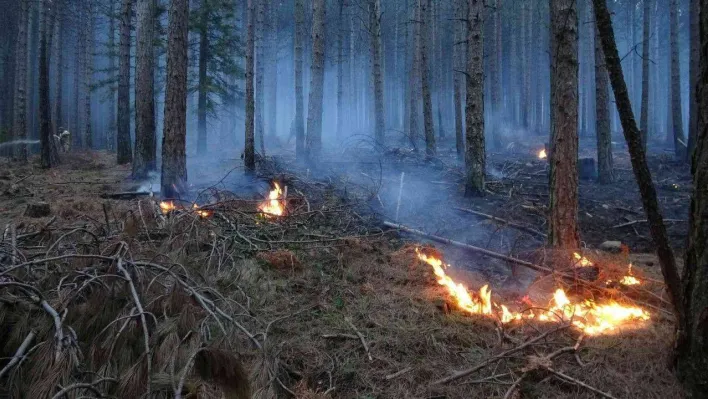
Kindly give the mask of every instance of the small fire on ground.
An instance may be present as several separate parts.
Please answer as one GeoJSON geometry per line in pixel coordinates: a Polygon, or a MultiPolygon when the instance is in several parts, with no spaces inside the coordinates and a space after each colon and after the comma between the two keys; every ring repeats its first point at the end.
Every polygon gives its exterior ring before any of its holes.
{"type": "MultiPolygon", "coordinates": [[[[172,201],[162,201],[158,204],[163,214],[168,214],[177,210],[186,210],[182,205],[177,205],[172,201]]],[[[192,207],[192,210],[194,213],[202,218],[207,218],[212,216],[213,212],[205,209],[201,209],[200,206],[195,203],[192,207]]]]}
{"type": "Polygon", "coordinates": [[[423,253],[416,247],[416,253],[419,259],[432,267],[440,285],[444,286],[455,301],[459,308],[471,314],[485,315],[499,319],[503,323],[509,323],[518,320],[538,320],[544,322],[562,321],[569,322],[574,326],[589,335],[596,335],[612,333],[622,327],[636,327],[639,322],[650,320],[650,314],[642,308],[618,303],[614,301],[598,302],[588,299],[577,301],[571,301],[562,288],[556,289],[551,300],[545,308],[536,307],[520,312],[510,310],[506,305],[497,303],[492,301],[491,292],[488,285],[484,285],[478,292],[471,292],[462,284],[456,282],[445,273],[445,268],[450,266],[443,263],[441,259],[423,253]]]}
{"type": "Polygon", "coordinates": [[[540,159],[545,159],[547,158],[547,154],[545,149],[542,149],[538,152],[537,157],[540,159]]]}
{"type": "Polygon", "coordinates": [[[280,216],[284,215],[285,211],[285,196],[283,191],[278,183],[274,181],[274,189],[269,192],[267,200],[263,202],[259,205],[259,209],[263,214],[273,216],[280,216]]]}

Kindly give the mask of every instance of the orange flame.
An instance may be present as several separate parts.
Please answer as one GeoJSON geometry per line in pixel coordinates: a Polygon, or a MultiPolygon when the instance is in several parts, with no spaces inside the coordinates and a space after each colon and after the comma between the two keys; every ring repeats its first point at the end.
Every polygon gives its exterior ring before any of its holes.
{"type": "Polygon", "coordinates": [[[577,261],[576,266],[584,267],[593,266],[593,263],[591,262],[586,258],[577,253],[572,254],[577,261]]]}
{"type": "Polygon", "coordinates": [[[523,319],[529,320],[534,319],[544,322],[561,321],[569,321],[572,325],[590,335],[595,335],[612,332],[621,327],[633,326],[633,322],[650,320],[650,314],[642,308],[624,305],[612,301],[598,304],[591,300],[574,303],[570,300],[562,288],[557,289],[546,309],[542,310],[533,310],[526,312],[513,312],[504,304],[500,305],[491,301],[491,294],[488,285],[484,285],[477,294],[471,294],[462,283],[457,283],[445,273],[444,268],[450,266],[443,264],[442,260],[422,253],[416,248],[418,258],[432,267],[440,285],[445,287],[461,309],[471,314],[477,314],[495,316],[504,324],[523,319]]]}
{"type": "Polygon", "coordinates": [[[539,159],[545,159],[547,158],[547,154],[545,149],[541,149],[538,153],[537,155],[539,159]]]}
{"type": "Polygon", "coordinates": [[[199,216],[203,218],[207,218],[211,216],[213,212],[209,210],[202,210],[196,203],[194,204],[193,205],[193,209],[195,213],[199,216]]]}
{"type": "Polygon", "coordinates": [[[285,207],[284,202],[281,198],[283,194],[283,192],[278,183],[274,183],[275,188],[269,192],[268,200],[260,204],[259,210],[265,214],[276,216],[282,216],[285,212],[285,207]]]}
{"type": "MultiPolygon", "coordinates": [[[[167,214],[171,212],[175,211],[179,209],[185,209],[181,205],[177,205],[172,201],[162,201],[158,204],[163,214],[167,214]]],[[[207,218],[212,216],[213,212],[209,210],[202,210],[197,204],[193,204],[192,208],[197,215],[203,218],[207,218]]]]}
{"type": "Polygon", "coordinates": [[[166,214],[176,209],[175,204],[171,201],[162,201],[158,204],[163,214],[166,214]]]}

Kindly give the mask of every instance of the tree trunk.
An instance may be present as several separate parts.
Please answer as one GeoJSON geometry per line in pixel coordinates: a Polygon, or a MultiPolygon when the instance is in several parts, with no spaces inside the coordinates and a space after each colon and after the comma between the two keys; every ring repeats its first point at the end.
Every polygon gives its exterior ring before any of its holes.
{"type": "Polygon", "coordinates": [[[688,153],[687,159],[690,163],[695,148],[698,124],[698,116],[696,87],[698,80],[699,71],[700,45],[700,36],[699,32],[700,28],[700,0],[690,0],[690,8],[689,12],[690,24],[690,46],[689,79],[689,114],[688,137],[688,153]]]}
{"type": "Polygon", "coordinates": [[[85,48],[83,64],[84,80],[84,113],[85,111],[84,141],[86,148],[91,149],[94,147],[93,142],[93,135],[91,121],[91,93],[93,70],[93,54],[94,32],[94,19],[93,10],[90,2],[85,5],[86,19],[85,34],[84,43],[85,48]]]}
{"type": "Polygon", "coordinates": [[[162,162],[161,191],[163,196],[169,198],[175,198],[182,194],[186,193],[187,171],[186,164],[186,132],[188,49],[189,11],[189,0],[171,0],[169,14],[167,53],[167,73],[165,93],[165,103],[164,126],[162,150],[162,162]]]}
{"type": "Polygon", "coordinates": [[[109,1],[109,17],[108,40],[108,67],[107,78],[110,82],[108,86],[108,121],[106,143],[107,141],[107,150],[113,152],[116,148],[116,95],[114,87],[115,72],[116,68],[115,45],[115,1],[109,1]]]}
{"type": "Polygon", "coordinates": [[[273,78],[268,80],[267,90],[268,106],[267,108],[268,112],[267,116],[268,126],[266,137],[277,136],[277,104],[278,48],[278,19],[280,2],[271,2],[269,5],[269,14],[268,12],[269,28],[268,41],[270,49],[268,59],[267,76],[272,76],[273,78]]]}
{"type": "Polygon", "coordinates": [[[371,44],[373,51],[373,75],[374,89],[375,111],[375,140],[380,145],[384,145],[385,138],[384,93],[383,68],[382,65],[383,57],[381,35],[381,0],[370,0],[370,24],[371,44]]]}
{"type": "Polygon", "coordinates": [[[130,73],[131,21],[131,16],[132,0],[122,0],[120,28],[119,59],[118,105],[117,128],[117,160],[118,164],[126,164],[132,162],[132,149],[130,131],[130,73]]]}
{"type": "Polygon", "coordinates": [[[294,58],[295,62],[294,68],[295,88],[295,119],[294,123],[296,140],[296,158],[302,160],[305,155],[305,138],[304,115],[303,74],[303,43],[305,35],[304,28],[304,0],[295,0],[295,27],[294,48],[295,54],[294,58]]]}
{"type": "Polygon", "coordinates": [[[155,0],[138,0],[137,7],[136,51],[135,102],[136,117],[135,144],[135,153],[133,163],[133,178],[138,179],[146,178],[149,172],[156,169],[156,144],[155,121],[154,86],[155,54],[154,47],[156,7],[155,0]]]}
{"type": "Polygon", "coordinates": [[[595,68],[596,119],[597,158],[598,170],[598,182],[602,184],[609,184],[614,181],[612,148],[610,122],[609,96],[608,89],[609,83],[608,78],[601,41],[596,27],[595,26],[594,46],[595,68]]]}
{"type": "Polygon", "coordinates": [[[53,105],[53,134],[58,134],[62,133],[64,127],[62,117],[63,87],[63,82],[64,72],[63,68],[64,64],[64,51],[63,47],[64,35],[64,30],[62,18],[58,17],[55,26],[55,39],[54,43],[55,53],[57,58],[56,67],[55,94],[55,101],[53,105]]]}
{"type": "Polygon", "coordinates": [[[551,158],[549,209],[549,244],[555,247],[571,249],[579,247],[579,237],[577,225],[578,201],[578,173],[577,169],[578,145],[578,18],[575,0],[551,0],[552,14],[554,18],[552,24],[554,64],[552,68],[554,95],[553,107],[551,110],[554,130],[551,143],[551,158]]]}
{"type": "Polygon", "coordinates": [[[264,41],[265,35],[265,8],[267,0],[257,0],[257,16],[256,39],[256,73],[255,77],[256,81],[255,96],[256,105],[255,110],[256,127],[255,136],[257,142],[262,156],[265,156],[264,121],[264,107],[265,103],[264,99],[265,95],[264,85],[265,63],[264,55],[265,53],[265,45],[264,41]]]}
{"type": "MultiPolygon", "coordinates": [[[[29,0],[20,0],[18,27],[15,55],[16,65],[15,82],[13,106],[13,138],[16,140],[25,140],[27,136],[27,94],[28,90],[27,81],[28,47],[28,33],[27,29],[29,22],[29,0]]],[[[27,147],[23,144],[19,144],[15,150],[15,156],[23,163],[27,161],[27,147]]]]}
{"type": "MultiPolygon", "coordinates": [[[[462,0],[455,0],[455,12],[454,31],[453,57],[454,65],[453,91],[454,99],[455,132],[456,142],[456,150],[458,159],[464,159],[465,152],[463,134],[462,111],[461,87],[464,76],[460,72],[462,69],[462,51],[460,47],[462,44],[463,31],[465,26],[463,19],[462,0]]],[[[493,87],[491,89],[493,93],[496,88],[493,87]]],[[[494,66],[492,67],[492,75],[494,72],[494,66]]],[[[492,96],[492,101],[494,100],[494,96],[492,96]]],[[[494,109],[494,104],[491,108],[494,109]]]]}
{"type": "Polygon", "coordinates": [[[340,139],[343,135],[344,123],[344,108],[343,104],[344,96],[344,61],[343,57],[344,35],[344,16],[343,12],[344,8],[344,0],[338,0],[338,5],[339,9],[338,18],[339,25],[337,31],[337,127],[336,134],[340,139]]]}
{"type": "MultiPolygon", "coordinates": [[[[83,86],[82,81],[84,77],[82,71],[83,60],[85,53],[85,31],[80,28],[76,34],[76,42],[74,46],[73,93],[71,97],[73,104],[74,115],[72,119],[73,125],[71,129],[74,133],[72,137],[78,148],[84,148],[85,146],[82,119],[82,104],[80,100],[82,93],[83,86]]],[[[86,11],[82,8],[78,8],[76,17],[82,27],[84,23],[83,16],[86,11]]]]}
{"type": "Polygon", "coordinates": [[[484,0],[468,0],[468,12],[466,20],[467,28],[466,43],[467,47],[466,74],[466,104],[465,109],[466,131],[466,177],[465,196],[483,196],[485,192],[485,167],[486,163],[484,125],[484,44],[484,0]]]}
{"type": "Polygon", "coordinates": [[[246,110],[245,125],[245,137],[244,164],[247,172],[255,172],[255,144],[254,135],[255,125],[254,75],[255,35],[255,7],[254,2],[258,0],[248,0],[247,19],[247,35],[246,58],[245,71],[246,75],[245,80],[246,91],[245,106],[246,110]]]}
{"type": "Polygon", "coordinates": [[[306,146],[307,158],[310,163],[314,163],[319,157],[322,144],[322,118],[323,96],[324,72],[325,48],[325,18],[326,14],[325,5],[325,0],[313,0],[313,23],[312,30],[313,54],[311,68],[311,78],[308,115],[307,122],[307,141],[306,146]]]}
{"type": "Polygon", "coordinates": [[[640,127],[643,145],[645,152],[648,140],[648,116],[649,112],[648,108],[649,104],[649,75],[650,59],[649,46],[650,42],[651,10],[651,0],[644,0],[643,17],[643,32],[642,55],[642,83],[640,127]]]}
{"type": "Polygon", "coordinates": [[[199,30],[199,45],[198,76],[199,80],[198,87],[198,107],[197,112],[198,126],[197,153],[204,156],[207,152],[207,103],[208,89],[207,72],[209,56],[209,33],[208,29],[209,21],[209,0],[202,0],[198,30],[199,30]]]}
{"type": "Polygon", "coordinates": [[[671,0],[670,9],[670,17],[671,65],[670,69],[671,73],[671,106],[673,126],[673,136],[675,155],[677,159],[685,160],[687,154],[683,128],[681,96],[679,44],[679,21],[678,12],[679,4],[678,0],[671,0]]]}
{"type": "Polygon", "coordinates": [[[426,157],[434,157],[436,153],[436,147],[433,123],[431,90],[429,81],[430,69],[428,58],[429,27],[432,19],[430,15],[430,0],[420,0],[421,16],[420,22],[421,26],[420,41],[420,65],[421,81],[423,104],[423,113],[426,149],[426,157]]]}
{"type": "Polygon", "coordinates": [[[609,11],[604,0],[593,0],[597,26],[602,43],[606,66],[610,79],[629,152],[635,177],[639,188],[644,208],[662,271],[668,294],[678,320],[684,320],[680,308],[680,281],[673,252],[670,246],[667,233],[659,207],[656,192],[643,148],[641,137],[632,109],[614,37],[614,33],[609,11]]]}
{"type": "Polygon", "coordinates": [[[409,120],[409,140],[413,148],[417,151],[417,145],[419,130],[418,108],[420,95],[419,86],[420,88],[420,81],[419,77],[420,73],[420,44],[421,40],[420,35],[420,22],[421,18],[420,7],[420,0],[412,0],[416,2],[413,8],[412,28],[413,30],[412,54],[411,67],[409,73],[409,85],[410,89],[409,96],[408,112],[409,120]]]}
{"type": "Polygon", "coordinates": [[[41,152],[41,167],[46,169],[58,165],[58,160],[52,137],[50,107],[49,61],[49,54],[51,46],[52,20],[52,13],[56,12],[46,0],[42,0],[40,4],[40,14],[39,72],[39,113],[41,152]]]}

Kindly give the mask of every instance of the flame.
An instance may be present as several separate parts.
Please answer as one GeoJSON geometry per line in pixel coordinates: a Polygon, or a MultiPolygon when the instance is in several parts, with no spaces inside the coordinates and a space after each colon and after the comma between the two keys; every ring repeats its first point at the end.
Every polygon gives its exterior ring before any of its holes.
{"type": "Polygon", "coordinates": [[[593,263],[591,262],[586,258],[577,253],[572,254],[577,261],[576,266],[584,267],[593,266],[593,263]]]}
{"type": "MultiPolygon", "coordinates": [[[[543,322],[564,321],[569,322],[577,328],[590,335],[597,335],[605,333],[610,333],[621,327],[633,326],[633,322],[650,320],[650,314],[642,308],[620,304],[614,301],[603,303],[596,303],[591,300],[572,302],[562,288],[556,289],[550,302],[544,310],[532,310],[525,312],[513,312],[505,305],[492,302],[490,286],[484,285],[477,293],[472,294],[462,283],[457,283],[445,273],[444,268],[450,266],[443,264],[442,260],[425,254],[416,247],[416,253],[418,258],[432,267],[440,285],[444,286],[455,300],[459,308],[471,314],[477,314],[495,316],[504,324],[523,319],[536,319],[543,322]]],[[[523,301],[532,308],[532,304],[526,296],[523,301]]]]}
{"type": "Polygon", "coordinates": [[[158,204],[163,214],[166,214],[176,209],[174,202],[170,201],[162,201],[158,204]]]}
{"type": "Polygon", "coordinates": [[[268,199],[259,206],[259,210],[265,214],[276,216],[282,216],[285,212],[285,207],[284,202],[281,198],[283,194],[283,192],[278,183],[274,183],[275,188],[269,192],[268,199]]]}
{"type": "Polygon", "coordinates": [[[627,285],[625,286],[640,285],[641,281],[632,275],[632,264],[630,263],[628,267],[628,271],[626,275],[620,280],[620,284],[627,285]]]}
{"type": "MultiPolygon", "coordinates": [[[[181,205],[177,205],[172,201],[162,201],[158,204],[163,214],[167,214],[171,212],[175,211],[179,209],[185,209],[181,205]]],[[[202,210],[197,204],[193,204],[192,208],[197,215],[203,218],[207,218],[212,216],[213,212],[209,210],[202,210]]]]}
{"type": "Polygon", "coordinates": [[[213,212],[209,210],[202,210],[196,203],[194,204],[193,205],[193,209],[195,213],[199,216],[203,218],[207,218],[211,216],[213,212]]]}
{"type": "Polygon", "coordinates": [[[545,149],[541,149],[538,153],[537,155],[539,159],[545,159],[547,158],[547,154],[545,149]]]}

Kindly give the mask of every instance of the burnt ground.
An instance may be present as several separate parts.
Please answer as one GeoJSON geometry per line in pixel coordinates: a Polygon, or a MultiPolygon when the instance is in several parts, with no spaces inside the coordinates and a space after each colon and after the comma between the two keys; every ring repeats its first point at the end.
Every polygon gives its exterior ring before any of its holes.
{"type": "MultiPolygon", "coordinates": [[[[113,343],[120,356],[106,360],[112,367],[103,369],[95,356],[57,370],[43,355],[52,353],[52,322],[43,311],[14,308],[23,295],[4,286],[0,289],[3,357],[12,356],[29,330],[38,327],[37,356],[30,358],[1,385],[15,397],[33,397],[27,387],[52,375],[61,386],[91,380],[90,374],[75,373],[75,368],[98,371],[118,380],[118,386],[102,386],[107,394],[135,396],[146,383],[141,361],[143,328],[137,317],[130,318],[132,303],[124,281],[112,281],[116,260],[99,259],[95,265],[73,258],[77,254],[122,254],[133,269],[139,295],[157,319],[148,326],[156,350],[152,369],[169,371],[168,353],[176,353],[178,371],[198,345],[216,346],[237,353],[249,376],[254,397],[347,398],[454,398],[471,397],[586,398],[597,397],[584,383],[620,398],[675,397],[682,393],[668,367],[673,330],[654,257],[643,253],[651,249],[646,223],[615,227],[644,217],[627,158],[616,151],[617,183],[606,187],[583,181],[580,188],[580,227],[586,255],[601,266],[602,277],[624,272],[629,259],[635,263],[635,273],[646,283],[632,290],[579,289],[573,292],[647,305],[653,317],[639,328],[607,336],[585,338],[576,354],[550,358],[553,369],[570,378],[562,378],[542,367],[544,356],[578,342],[579,332],[569,329],[555,332],[526,349],[492,361],[472,375],[435,386],[432,382],[485,361],[557,327],[527,322],[502,326],[489,317],[470,316],[457,309],[427,266],[416,260],[413,248],[426,240],[382,229],[381,220],[393,220],[429,232],[557,268],[563,268],[536,237],[454,209],[467,207],[544,232],[547,186],[545,163],[534,158],[532,148],[516,148],[516,153],[491,154],[489,195],[476,199],[463,199],[461,170],[449,153],[433,164],[405,150],[389,149],[385,163],[357,148],[346,149],[335,159],[325,159],[318,171],[296,166],[288,153],[262,165],[259,178],[244,178],[236,157],[216,168],[207,160],[195,160],[190,171],[194,197],[201,204],[212,204],[213,216],[204,220],[187,211],[163,217],[151,198],[105,199],[101,195],[145,186],[128,180],[129,168],[116,165],[110,153],[70,154],[59,168],[50,171],[4,163],[0,177],[0,224],[4,226],[2,271],[8,268],[7,245],[15,236],[20,257],[46,266],[31,274],[16,268],[11,277],[40,289],[50,304],[69,313],[66,322],[78,330],[75,345],[85,353],[94,353],[112,320],[130,320],[113,343]],[[289,186],[288,217],[274,219],[260,217],[255,208],[273,178],[289,186]],[[106,273],[105,287],[78,295],[66,302],[63,286],[86,278],[86,273],[106,273]],[[610,255],[590,250],[606,239],[625,242],[634,255],[610,255]],[[28,203],[49,201],[52,214],[39,218],[22,216],[28,203]],[[231,319],[212,315],[193,298],[209,297],[231,319]],[[180,273],[166,278],[160,266],[179,265],[180,273]],[[165,334],[176,318],[178,335],[165,334]],[[405,172],[399,207],[400,171],[405,172]],[[178,290],[180,280],[193,288],[178,290]],[[54,255],[66,258],[44,262],[54,255]],[[151,288],[156,280],[162,289],[151,288]]],[[[448,272],[474,289],[489,282],[497,299],[513,307],[536,275],[522,269],[514,274],[507,263],[437,244],[445,259],[456,267],[448,272]]],[[[650,161],[667,219],[686,220],[689,191],[688,171],[665,156],[651,156],[650,161]]],[[[225,389],[207,378],[188,372],[188,394],[196,389],[225,389]]],[[[681,254],[687,223],[669,223],[673,247],[681,254]]],[[[553,280],[533,287],[550,295],[553,280]]],[[[153,391],[171,392],[154,380],[153,391]]],[[[46,383],[44,392],[57,392],[46,383]]]]}

